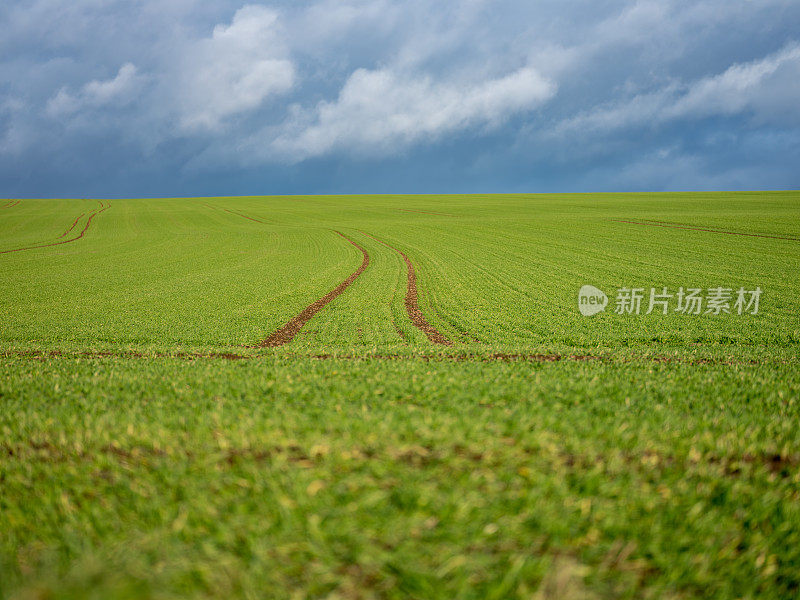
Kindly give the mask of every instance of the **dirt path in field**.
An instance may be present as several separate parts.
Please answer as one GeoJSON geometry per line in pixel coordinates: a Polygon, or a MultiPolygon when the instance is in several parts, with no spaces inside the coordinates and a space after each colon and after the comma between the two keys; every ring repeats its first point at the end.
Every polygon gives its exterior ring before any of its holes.
{"type": "Polygon", "coordinates": [[[413,324],[424,333],[432,343],[450,346],[454,343],[436,329],[426,320],[419,307],[418,302],[418,292],[416,282],[416,275],[414,266],[406,254],[383,241],[367,233],[362,231],[363,234],[391,249],[398,253],[404,260],[406,264],[408,273],[407,280],[407,292],[405,298],[405,304],[406,310],[413,324]]]}
{"type": "Polygon", "coordinates": [[[751,233],[726,231],[685,225],[666,222],[649,220],[635,221],[631,220],[611,219],[613,221],[622,223],[660,227],[699,231],[738,236],[757,237],[761,238],[776,239],[800,242],[800,238],[793,237],[751,233]]]}
{"type": "Polygon", "coordinates": [[[6,208],[11,208],[20,204],[21,200],[11,200],[7,202],[7,203],[0,207],[1,208],[5,209],[6,208]]]}
{"type": "MultiPolygon", "coordinates": [[[[73,242],[83,238],[89,228],[94,217],[105,211],[111,206],[110,202],[106,203],[99,201],[100,206],[90,213],[85,225],[77,236],[69,239],[54,242],[38,244],[14,249],[0,251],[0,254],[15,252],[40,248],[50,247],[73,242]]],[[[80,216],[67,231],[58,239],[62,238],[70,232],[75,226],[80,218],[80,216]]]]}
{"type": "Polygon", "coordinates": [[[364,272],[369,264],[369,256],[364,248],[337,230],[337,234],[346,240],[362,252],[363,258],[361,266],[335,288],[319,299],[308,306],[302,311],[260,343],[257,347],[274,347],[281,346],[291,341],[304,325],[322,308],[341,294],[348,287],[364,272]]]}

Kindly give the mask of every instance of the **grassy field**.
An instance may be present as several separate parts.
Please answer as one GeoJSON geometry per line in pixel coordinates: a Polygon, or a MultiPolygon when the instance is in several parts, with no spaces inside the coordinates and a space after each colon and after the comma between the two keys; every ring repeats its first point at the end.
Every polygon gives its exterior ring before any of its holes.
{"type": "Polygon", "coordinates": [[[0,598],[36,598],[794,598],[800,588],[800,192],[693,194],[273,197],[173,199],[0,201],[0,598]],[[646,313],[651,287],[677,295],[678,288],[731,289],[730,313],[681,314],[674,296],[667,312],[646,313]],[[589,318],[578,312],[578,290],[587,283],[608,294],[607,310],[589,318]],[[643,288],[641,315],[615,313],[618,289],[643,288]],[[757,314],[734,307],[737,289],[762,290],[757,314]]]}

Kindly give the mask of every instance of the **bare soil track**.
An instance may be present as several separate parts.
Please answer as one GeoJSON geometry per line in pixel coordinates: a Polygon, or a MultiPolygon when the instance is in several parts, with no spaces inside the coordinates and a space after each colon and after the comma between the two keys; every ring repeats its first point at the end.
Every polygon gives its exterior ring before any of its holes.
{"type": "Polygon", "coordinates": [[[319,299],[308,306],[302,311],[260,343],[257,347],[274,347],[281,346],[291,341],[305,324],[322,308],[341,294],[348,287],[365,271],[369,264],[369,256],[364,248],[337,230],[337,234],[346,240],[362,252],[363,258],[361,266],[335,288],[319,299]]]}
{"type": "Polygon", "coordinates": [[[728,235],[754,237],[785,240],[800,242],[800,238],[794,237],[752,233],[726,231],[714,229],[697,227],[679,224],[675,224],[666,222],[647,220],[639,221],[616,219],[610,219],[613,221],[623,223],[661,227],[708,232],[728,235]]]}
{"type": "MultiPolygon", "coordinates": [[[[54,242],[44,243],[13,249],[0,251],[0,254],[55,246],[76,241],[84,237],[94,217],[105,211],[111,206],[110,202],[106,204],[100,200],[100,206],[90,213],[85,225],[78,235],[69,239],[54,242]]],[[[74,228],[80,218],[80,216],[73,224],[59,239],[62,238],[74,228]]]]}
{"type": "Polygon", "coordinates": [[[85,214],[86,213],[81,213],[74,221],[72,224],[59,238],[60,239],[64,237],[72,231],[80,220],[85,214]]]}
{"type": "Polygon", "coordinates": [[[266,224],[266,222],[258,219],[230,209],[224,208],[222,209],[225,210],[225,211],[236,215],[249,220],[264,224],[266,224]]]}
{"type": "Polygon", "coordinates": [[[222,210],[249,220],[264,224],[268,224],[267,222],[247,215],[231,209],[221,207],[217,207],[206,203],[203,204],[209,208],[222,210]]]}
{"type": "Polygon", "coordinates": [[[453,342],[436,329],[426,320],[419,307],[418,302],[418,292],[416,282],[416,273],[413,265],[407,255],[400,250],[373,236],[367,233],[362,231],[362,233],[398,253],[406,262],[408,274],[407,283],[407,291],[405,299],[405,304],[406,310],[413,324],[423,332],[432,343],[449,346],[453,345],[453,342]]]}
{"type": "Polygon", "coordinates": [[[21,200],[11,200],[2,206],[0,206],[0,208],[11,208],[20,204],[21,200]]]}

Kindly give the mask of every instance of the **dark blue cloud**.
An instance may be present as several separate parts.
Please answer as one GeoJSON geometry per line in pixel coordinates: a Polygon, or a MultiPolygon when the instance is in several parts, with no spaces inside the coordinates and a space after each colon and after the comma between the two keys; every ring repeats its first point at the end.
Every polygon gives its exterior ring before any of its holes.
{"type": "Polygon", "coordinates": [[[787,0],[535,2],[349,0],[305,2],[157,1],[11,0],[0,11],[0,196],[143,196],[296,193],[571,191],[800,188],[800,4],[787,0]]]}

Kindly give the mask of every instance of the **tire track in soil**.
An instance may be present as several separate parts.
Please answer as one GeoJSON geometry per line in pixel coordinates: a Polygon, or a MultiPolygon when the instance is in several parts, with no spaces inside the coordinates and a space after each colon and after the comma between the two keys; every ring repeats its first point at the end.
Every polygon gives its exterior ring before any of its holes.
{"type": "Polygon", "coordinates": [[[311,304],[280,328],[271,334],[257,346],[261,348],[282,346],[292,341],[303,326],[318,312],[347,289],[367,268],[370,261],[369,256],[365,249],[339,231],[334,231],[363,253],[363,260],[361,266],[348,277],[326,295],[311,304]]]}
{"type": "Polygon", "coordinates": [[[10,200],[0,208],[6,209],[7,208],[12,208],[20,204],[22,200],[10,200]]]}
{"type": "Polygon", "coordinates": [[[416,282],[416,273],[413,265],[407,255],[400,250],[377,238],[365,232],[360,231],[365,235],[398,253],[404,260],[406,264],[408,273],[407,282],[407,292],[405,298],[405,304],[406,310],[413,324],[424,333],[431,342],[436,344],[450,346],[454,343],[436,329],[426,320],[419,307],[418,302],[418,292],[416,282]]]}
{"type": "Polygon", "coordinates": [[[657,227],[674,228],[686,230],[690,230],[708,232],[728,235],[739,236],[755,237],[771,239],[776,239],[800,242],[800,238],[792,237],[740,232],[735,232],[696,227],[674,224],[669,224],[666,222],[645,222],[629,220],[613,219],[609,219],[612,221],[623,223],[657,227]]]}
{"type": "Polygon", "coordinates": [[[243,218],[263,224],[269,224],[266,222],[249,216],[230,209],[224,208],[222,210],[239,216],[243,218]]]}
{"type": "MultiPolygon", "coordinates": [[[[731,232],[717,228],[709,225],[708,229],[703,228],[703,231],[713,231],[718,233],[722,233],[736,235],[746,235],[751,236],[755,235],[764,236],[779,236],[778,239],[790,239],[800,241],[800,237],[792,234],[780,233],[765,233],[731,232]]],[[[691,228],[695,227],[695,225],[679,222],[648,219],[638,219],[648,223],[654,223],[691,228]]]]}
{"type": "MultiPolygon", "coordinates": [[[[110,202],[106,205],[100,200],[100,207],[91,212],[84,227],[76,237],[64,240],[48,243],[39,244],[20,248],[0,251],[1,254],[55,246],[73,242],[83,238],[89,228],[94,217],[105,211],[112,206],[110,202]]],[[[68,230],[64,235],[70,231],[68,230]]]]}
{"type": "Polygon", "coordinates": [[[72,224],[59,238],[60,239],[64,237],[72,231],[79,221],[85,214],[86,213],[81,213],[75,220],[72,224]]]}
{"type": "Polygon", "coordinates": [[[204,203],[204,205],[210,208],[215,209],[222,210],[249,220],[257,222],[263,224],[269,224],[269,223],[236,211],[229,209],[221,207],[217,207],[204,203]]]}

